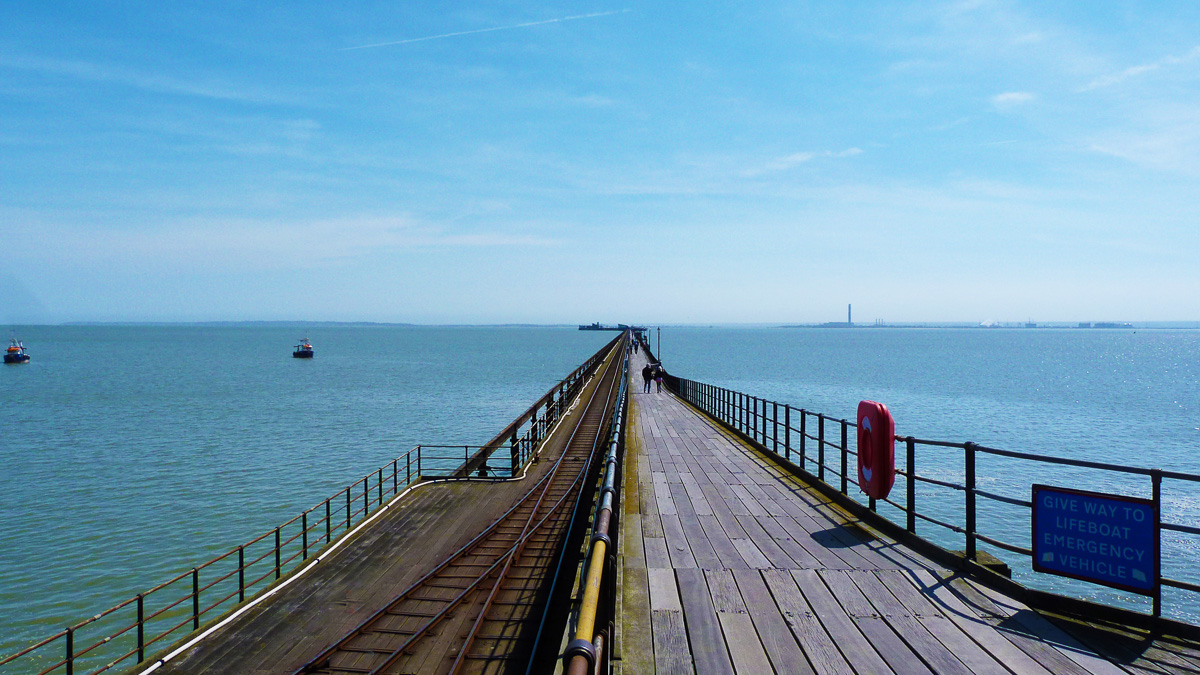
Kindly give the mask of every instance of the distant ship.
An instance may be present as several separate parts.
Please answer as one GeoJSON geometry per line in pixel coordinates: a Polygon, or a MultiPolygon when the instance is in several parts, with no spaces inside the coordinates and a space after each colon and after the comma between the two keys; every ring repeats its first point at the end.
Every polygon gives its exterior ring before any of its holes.
{"type": "Polygon", "coordinates": [[[4,355],[4,363],[9,364],[29,363],[30,359],[29,355],[25,352],[24,344],[11,337],[9,346],[4,355]]]}
{"type": "Polygon", "coordinates": [[[299,343],[295,347],[293,353],[293,358],[306,358],[311,359],[314,355],[313,347],[307,338],[302,338],[299,343]]]}

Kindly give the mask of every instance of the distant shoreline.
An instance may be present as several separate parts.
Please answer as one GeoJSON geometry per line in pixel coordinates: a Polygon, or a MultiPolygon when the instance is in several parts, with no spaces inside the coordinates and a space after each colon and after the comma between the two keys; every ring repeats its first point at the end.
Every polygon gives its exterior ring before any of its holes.
{"type": "Polygon", "coordinates": [[[199,321],[195,322],[179,321],[77,321],[54,324],[26,324],[31,325],[64,326],[145,327],[287,327],[400,327],[425,328],[487,328],[518,327],[577,328],[570,324],[532,324],[516,323],[494,324],[431,324],[358,321],[316,321],[288,320],[286,321],[199,321]]]}
{"type": "MultiPolygon", "coordinates": [[[[848,324],[844,322],[806,323],[676,323],[650,324],[651,329],[671,328],[818,329],[869,329],[873,328],[910,329],[996,329],[1017,330],[1060,329],[1097,330],[1177,329],[1200,329],[1200,321],[1101,322],[1100,323],[1051,321],[1028,325],[1024,322],[889,322],[848,324]]],[[[557,328],[577,330],[578,323],[460,323],[430,324],[403,322],[285,320],[281,321],[76,321],[57,323],[11,323],[10,327],[58,326],[67,327],[254,327],[272,328],[371,327],[437,328],[557,328]]]]}

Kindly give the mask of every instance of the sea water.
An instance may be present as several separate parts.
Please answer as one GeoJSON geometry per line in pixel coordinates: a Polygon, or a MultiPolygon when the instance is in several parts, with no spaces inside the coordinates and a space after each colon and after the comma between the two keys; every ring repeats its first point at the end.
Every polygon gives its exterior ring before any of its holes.
{"type": "MultiPolygon", "coordinates": [[[[1200,474],[1200,331],[1128,329],[814,328],[663,328],[660,355],[671,373],[853,422],[860,399],[886,403],[895,418],[897,435],[960,443],[968,441],[1003,450],[1200,474]]],[[[977,455],[978,488],[1028,502],[1033,483],[1151,498],[1150,478],[977,455]]],[[[1011,565],[1016,579],[1035,587],[1150,612],[1147,598],[1065,578],[1032,572],[1029,558],[982,543],[978,546],[1011,565]]],[[[977,498],[979,532],[1028,549],[1031,510],[977,498]]],[[[1194,583],[1200,578],[1200,537],[1163,531],[1163,575],[1194,583]]],[[[1200,527],[1200,483],[1164,480],[1162,518],[1165,522],[1200,527]]],[[[917,447],[917,474],[962,485],[964,481],[964,450],[917,447]]],[[[962,527],[965,509],[963,492],[918,484],[917,510],[962,527]]],[[[1200,624],[1200,595],[1164,588],[1164,615],[1200,624]]],[[[964,535],[918,520],[918,533],[948,548],[965,549],[964,535]]],[[[882,504],[879,510],[903,526],[905,513],[882,504]]],[[[840,423],[828,422],[827,438],[840,443],[840,423]]],[[[903,478],[899,476],[892,496],[903,504],[903,478]]],[[[839,470],[840,452],[828,457],[826,465],[839,470]]],[[[848,492],[866,504],[852,477],[848,492]]],[[[897,462],[902,462],[904,447],[897,443],[897,462]]],[[[851,428],[848,441],[853,449],[857,437],[851,428]]],[[[651,334],[651,348],[658,346],[658,334],[651,334]]]]}
{"type": "MultiPolygon", "coordinates": [[[[18,328],[33,358],[25,365],[0,369],[0,655],[13,652],[273,528],[418,444],[479,444],[490,438],[615,334],[558,327],[329,327],[62,326],[18,328]],[[291,348],[306,332],[317,352],[312,361],[291,358],[291,348]]],[[[1200,330],[666,328],[661,331],[661,356],[671,373],[850,420],[860,399],[884,401],[896,416],[897,434],[1200,474],[1200,330]]],[[[979,487],[1026,500],[1031,482],[1149,497],[1149,482],[980,457],[979,487]]],[[[1031,573],[1019,557],[981,545],[1012,564],[1017,578],[1040,587],[1147,610],[1145,599],[1066,579],[1031,573]]],[[[1027,547],[1029,511],[980,502],[980,531],[1027,547]]],[[[1197,579],[1200,537],[1164,534],[1164,570],[1174,578],[1197,579]]],[[[1164,520],[1200,526],[1200,489],[1173,481],[1164,487],[1164,520]]],[[[962,452],[921,449],[918,474],[961,483],[962,452]]],[[[961,523],[961,494],[923,487],[917,491],[919,508],[961,523]]],[[[1166,613],[1200,624],[1200,604],[1191,593],[1167,592],[1166,613]]],[[[963,549],[962,537],[921,522],[918,532],[950,548],[963,549]]]]}
{"type": "Polygon", "coordinates": [[[0,367],[0,656],[5,656],[263,534],[419,444],[479,444],[486,442],[616,334],[579,331],[572,327],[327,327],[62,326],[17,328],[32,357],[29,364],[0,367]],[[292,346],[308,336],[317,354],[312,360],[292,359],[292,346]]]}

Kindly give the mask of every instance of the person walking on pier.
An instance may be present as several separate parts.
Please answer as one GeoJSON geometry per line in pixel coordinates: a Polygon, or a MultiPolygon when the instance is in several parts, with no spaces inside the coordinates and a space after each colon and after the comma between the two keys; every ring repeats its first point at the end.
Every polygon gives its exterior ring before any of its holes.
{"type": "Polygon", "coordinates": [[[652,377],[652,369],[648,362],[643,367],[641,372],[644,384],[643,389],[643,393],[650,393],[650,385],[652,377]]]}
{"type": "Polygon", "coordinates": [[[654,378],[656,385],[656,393],[661,393],[664,371],[661,364],[655,364],[654,373],[654,378]]]}

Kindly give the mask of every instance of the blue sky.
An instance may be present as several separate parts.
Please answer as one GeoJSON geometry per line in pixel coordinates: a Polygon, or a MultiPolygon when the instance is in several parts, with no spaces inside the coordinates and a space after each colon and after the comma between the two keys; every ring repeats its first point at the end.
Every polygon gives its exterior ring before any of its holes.
{"type": "Polygon", "coordinates": [[[1200,320],[1200,5],[1190,2],[1021,3],[1017,2],[767,3],[490,3],[449,7],[444,3],[4,3],[0,15],[0,321],[151,320],[354,320],[447,323],[634,321],[656,323],[839,321],[851,302],[858,321],[1200,320]]]}

